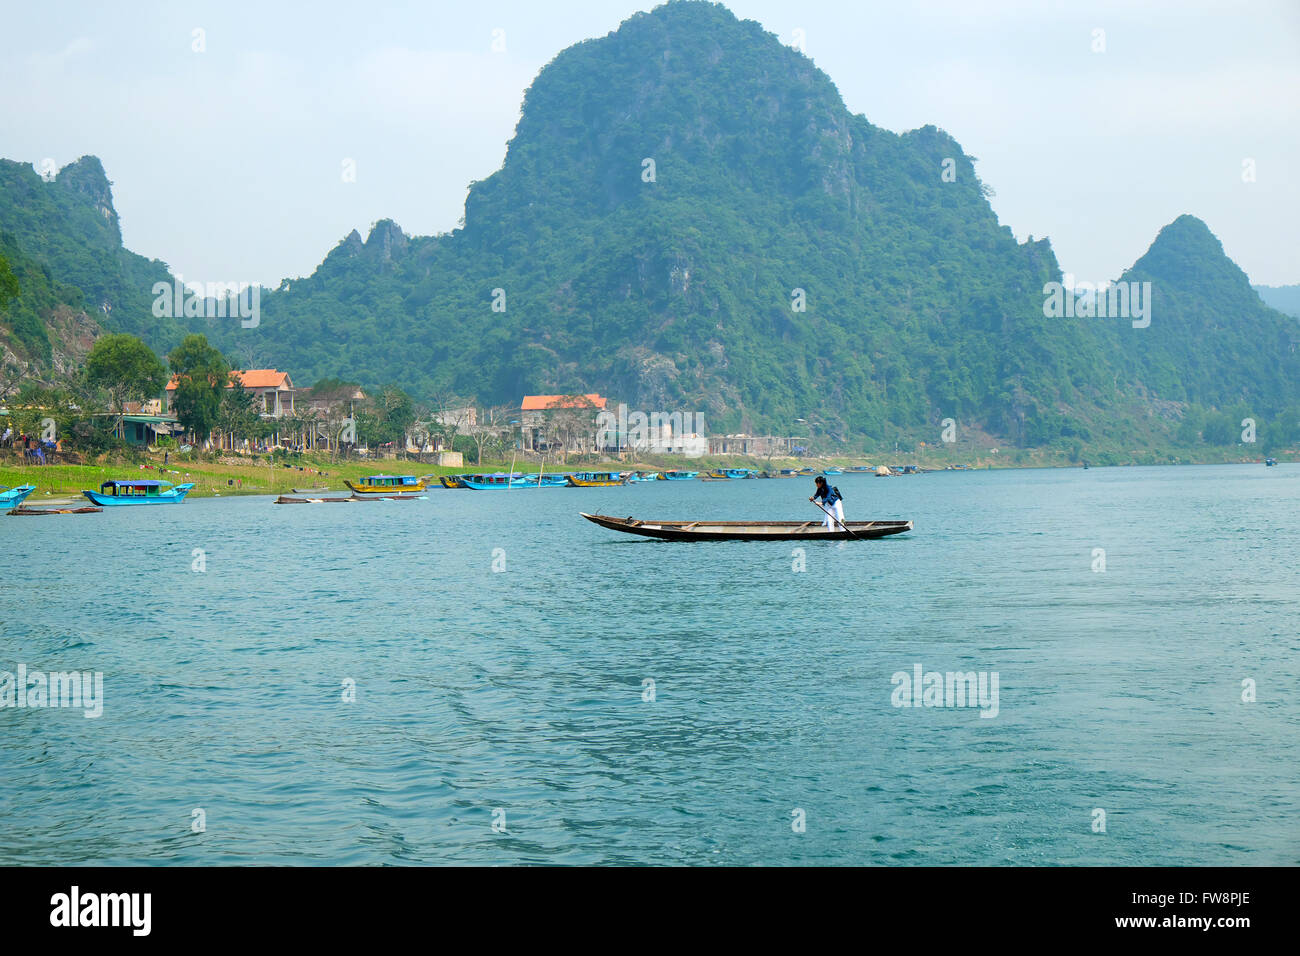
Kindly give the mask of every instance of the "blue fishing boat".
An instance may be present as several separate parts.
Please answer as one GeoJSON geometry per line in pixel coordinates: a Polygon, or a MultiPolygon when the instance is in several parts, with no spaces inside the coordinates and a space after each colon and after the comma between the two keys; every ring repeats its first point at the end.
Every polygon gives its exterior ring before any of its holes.
{"type": "Polygon", "coordinates": [[[757,473],[754,469],[736,468],[729,468],[727,469],[716,469],[712,470],[708,473],[709,477],[716,479],[744,479],[757,477],[757,473]]]}
{"type": "Polygon", "coordinates": [[[103,483],[98,491],[83,490],[83,495],[96,505],[106,506],[180,504],[194,486],[193,482],[175,485],[169,482],[153,480],[111,480],[103,483]]]}
{"type": "Polygon", "coordinates": [[[824,471],[824,475],[831,476],[838,476],[844,474],[843,470],[837,467],[827,467],[824,471]]]}
{"type": "MultiPolygon", "coordinates": [[[[562,487],[567,485],[566,475],[557,473],[549,474],[542,473],[538,474],[512,475],[509,487],[516,488],[562,487]]],[[[494,488],[500,486],[493,484],[494,488]]]]}
{"type": "Polygon", "coordinates": [[[0,485],[0,507],[18,508],[23,502],[36,488],[32,485],[22,485],[12,488],[0,485]]]}
{"type": "Polygon", "coordinates": [[[695,471],[666,471],[661,473],[657,476],[659,480],[678,481],[682,481],[695,479],[699,473],[695,471]]]}
{"type": "Polygon", "coordinates": [[[504,490],[513,487],[524,487],[520,483],[526,476],[498,472],[490,474],[464,475],[458,476],[460,486],[474,490],[504,490]]]}
{"type": "Polygon", "coordinates": [[[659,479],[659,474],[655,472],[634,472],[629,474],[627,479],[630,483],[654,481],[659,479]]]}

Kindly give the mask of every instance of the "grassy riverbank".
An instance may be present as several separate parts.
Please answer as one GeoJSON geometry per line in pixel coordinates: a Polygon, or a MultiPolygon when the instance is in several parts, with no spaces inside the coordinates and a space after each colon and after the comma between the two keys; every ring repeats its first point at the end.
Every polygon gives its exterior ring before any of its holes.
{"type": "Polygon", "coordinates": [[[291,493],[293,487],[327,487],[347,493],[343,482],[379,472],[426,474],[456,473],[464,469],[441,468],[416,462],[332,462],[327,459],[295,462],[290,468],[280,464],[272,467],[264,461],[244,463],[229,459],[198,462],[171,462],[160,475],[161,456],[157,461],[87,465],[64,465],[29,466],[0,463],[0,485],[34,484],[38,488],[28,501],[33,505],[43,496],[78,496],[83,489],[97,489],[102,482],[112,479],[146,479],[196,483],[191,496],[279,494],[291,493]]]}
{"type": "MultiPolygon", "coordinates": [[[[14,457],[0,461],[0,486],[37,485],[31,504],[45,497],[79,496],[83,489],[97,489],[105,480],[139,478],[195,483],[193,496],[289,494],[294,487],[323,487],[346,492],[343,482],[378,472],[422,475],[510,469],[510,459],[454,468],[435,466],[416,461],[342,461],[302,456],[288,463],[226,457],[215,460],[174,460],[164,467],[160,455],[148,455],[144,459],[86,464],[23,465],[14,457]]],[[[546,463],[546,472],[611,469],[685,469],[700,471],[721,467],[745,467],[765,469],[888,464],[917,464],[924,468],[942,468],[949,464],[981,468],[1046,467],[1077,467],[1068,457],[1038,450],[1007,449],[969,454],[934,452],[927,454],[902,453],[860,457],[831,457],[823,459],[768,459],[740,456],[713,456],[697,459],[657,456],[622,461],[596,460],[593,456],[573,457],[566,464],[546,463]]],[[[1199,449],[1193,454],[1154,450],[1127,455],[1103,454],[1087,459],[1093,466],[1242,463],[1263,461],[1263,455],[1244,455],[1241,448],[1199,449]]],[[[536,461],[514,460],[514,470],[529,473],[538,469],[536,461]]],[[[1278,461],[1294,461],[1300,458],[1295,452],[1277,454],[1278,461]]]]}

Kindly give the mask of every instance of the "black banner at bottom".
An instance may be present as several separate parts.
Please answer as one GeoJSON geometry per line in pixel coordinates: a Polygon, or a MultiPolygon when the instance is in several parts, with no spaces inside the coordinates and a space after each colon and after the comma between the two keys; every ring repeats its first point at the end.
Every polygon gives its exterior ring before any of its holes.
{"type": "Polygon", "coordinates": [[[1068,940],[1096,938],[1185,941],[1194,936],[1226,945],[1275,933],[1287,923],[1281,908],[1296,872],[1283,869],[1170,868],[1166,869],[850,869],[704,869],[174,868],[0,868],[6,947],[24,940],[115,941],[303,943],[376,943],[391,933],[428,931],[458,924],[500,942],[503,936],[558,932],[580,937],[599,933],[609,942],[660,937],[682,923],[742,937],[787,929],[811,942],[847,931],[862,941],[901,938],[944,945],[1000,941],[1020,931],[1047,932],[1068,940]]]}

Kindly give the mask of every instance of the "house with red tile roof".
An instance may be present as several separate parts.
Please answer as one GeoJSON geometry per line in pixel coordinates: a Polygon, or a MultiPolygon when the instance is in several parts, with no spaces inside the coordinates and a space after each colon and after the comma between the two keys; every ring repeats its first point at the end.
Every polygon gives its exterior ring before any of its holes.
{"type": "MultiPolygon", "coordinates": [[[[254,395],[254,409],[264,418],[279,418],[293,415],[295,411],[294,400],[294,387],[288,373],[273,369],[251,369],[247,370],[232,370],[229,388],[237,384],[254,395]]],[[[169,405],[177,385],[177,377],[173,376],[166,388],[169,405]]]]}
{"type": "Polygon", "coordinates": [[[608,400],[598,393],[562,395],[524,395],[521,404],[522,445],[524,450],[533,451],[563,450],[583,452],[594,448],[597,416],[608,405],[608,400]]]}

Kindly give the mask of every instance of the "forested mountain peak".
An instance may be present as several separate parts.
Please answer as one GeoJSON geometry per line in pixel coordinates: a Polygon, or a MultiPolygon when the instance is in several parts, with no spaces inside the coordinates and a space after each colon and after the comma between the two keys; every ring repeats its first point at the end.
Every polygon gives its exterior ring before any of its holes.
{"type": "MultiPolygon", "coordinates": [[[[958,422],[961,434],[1018,445],[1071,447],[1102,438],[1127,444],[1171,426],[1183,407],[1243,403],[1262,416],[1297,399],[1296,323],[1263,306],[1204,222],[1184,215],[1167,226],[1124,278],[1153,284],[1151,324],[1049,315],[1043,293],[1062,273],[1048,240],[1018,242],[999,222],[969,155],[944,131],[929,125],[898,135],[848,111],[832,81],[802,53],[716,3],[676,0],[560,53],[535,77],[501,169],[469,187],[464,228],[436,237],[409,237],[389,218],[342,238],[313,275],[263,293],[258,326],[206,322],[201,330],[231,354],[248,347],[301,382],[332,376],[370,386],[395,383],[421,397],[449,392],[487,404],[515,403],[520,395],[600,392],[639,408],[700,410],[713,431],[800,432],[811,422],[823,441],[881,447],[935,439],[945,418],[958,422]]],[[[96,209],[108,186],[97,160],[64,172],[78,187],[57,204],[28,166],[21,190],[0,189],[0,230],[18,221],[22,246],[107,303],[107,327],[138,332],[164,350],[184,331],[184,321],[148,321],[148,281],[162,269],[106,241],[107,224],[96,209]]],[[[0,166],[0,188],[14,180],[9,164],[0,166]]]]}

